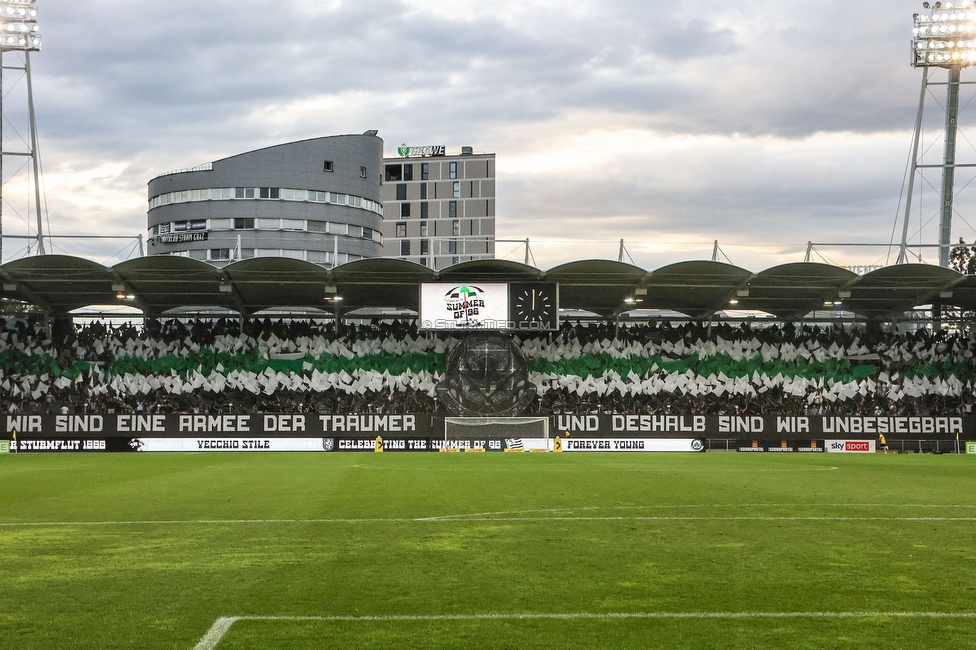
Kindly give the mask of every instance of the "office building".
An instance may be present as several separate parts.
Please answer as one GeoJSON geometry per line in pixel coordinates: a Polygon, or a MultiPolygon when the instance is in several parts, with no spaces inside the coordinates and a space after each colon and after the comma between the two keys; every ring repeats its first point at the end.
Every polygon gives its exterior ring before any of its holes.
{"type": "Polygon", "coordinates": [[[233,261],[255,257],[285,257],[304,260],[329,267],[364,258],[383,255],[382,224],[383,141],[372,131],[363,134],[321,137],[268,147],[222,159],[199,167],[166,173],[149,181],[148,254],[181,255],[223,266],[233,261]]]}
{"type": "Polygon", "coordinates": [[[413,261],[436,270],[465,261],[495,258],[495,154],[474,154],[472,147],[462,147],[459,154],[448,155],[444,146],[409,147],[404,145],[399,147],[397,156],[384,158],[382,199],[384,207],[384,221],[382,231],[384,243],[383,256],[413,261]]]}

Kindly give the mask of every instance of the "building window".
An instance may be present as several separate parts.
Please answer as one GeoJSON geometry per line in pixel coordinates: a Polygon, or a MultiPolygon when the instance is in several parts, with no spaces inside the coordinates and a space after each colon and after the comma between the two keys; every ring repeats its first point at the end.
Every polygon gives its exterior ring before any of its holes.
{"type": "Polygon", "coordinates": [[[262,199],[280,199],[280,188],[268,187],[261,187],[259,197],[262,199]]]}
{"type": "Polygon", "coordinates": [[[449,248],[448,252],[451,254],[456,254],[457,252],[457,240],[450,240],[449,243],[449,248]]]}
{"type": "Polygon", "coordinates": [[[402,183],[396,186],[396,200],[401,201],[406,200],[407,196],[407,185],[402,183]]]}
{"type": "Polygon", "coordinates": [[[360,177],[363,178],[367,178],[367,169],[365,166],[361,166],[360,171],[360,177]]]}
{"type": "Polygon", "coordinates": [[[460,234],[460,221],[455,219],[452,223],[452,235],[455,236],[459,236],[460,234]]]}
{"type": "Polygon", "coordinates": [[[171,224],[169,223],[163,223],[158,226],[158,233],[161,234],[165,234],[169,233],[171,228],[171,224]]]}
{"type": "Polygon", "coordinates": [[[427,222],[423,221],[420,224],[420,236],[422,237],[426,237],[428,233],[428,226],[427,222]]]}
{"type": "Polygon", "coordinates": [[[235,188],[235,198],[242,199],[246,198],[251,199],[255,198],[255,193],[254,188],[235,188]]]}
{"type": "Polygon", "coordinates": [[[454,182],[453,185],[453,197],[456,198],[460,198],[461,194],[460,187],[460,183],[458,182],[454,182]]]}
{"type": "Polygon", "coordinates": [[[363,238],[370,240],[372,240],[373,236],[373,231],[372,229],[367,227],[363,227],[363,238]]]}
{"type": "Polygon", "coordinates": [[[420,242],[420,255],[429,255],[429,240],[423,238],[420,242]]]}
{"type": "Polygon", "coordinates": [[[413,181],[413,164],[403,164],[403,181],[413,181]]]}
{"type": "Polygon", "coordinates": [[[428,197],[428,187],[426,183],[422,183],[420,186],[420,198],[425,201],[428,197]]]}
{"type": "Polygon", "coordinates": [[[410,256],[410,240],[401,240],[400,245],[400,256],[410,256]]]}
{"type": "Polygon", "coordinates": [[[333,161],[329,160],[325,160],[323,166],[323,172],[333,172],[333,161]]]}
{"type": "Polygon", "coordinates": [[[421,180],[429,180],[429,163],[421,163],[421,180]]]}
{"type": "Polygon", "coordinates": [[[420,258],[419,262],[421,265],[426,267],[428,262],[426,257],[421,257],[423,258],[420,258]]]}
{"type": "Polygon", "coordinates": [[[460,258],[456,256],[452,258],[452,264],[459,264],[460,262],[460,258]]]}
{"type": "Polygon", "coordinates": [[[420,219],[424,219],[428,218],[429,214],[429,204],[426,202],[422,202],[420,205],[420,219]]]}
{"type": "Polygon", "coordinates": [[[398,222],[396,225],[396,237],[401,238],[406,237],[406,222],[398,222]]]}
{"type": "Polygon", "coordinates": [[[234,218],[234,229],[254,229],[255,225],[255,221],[254,218],[234,218]]]}
{"type": "Polygon", "coordinates": [[[449,179],[457,179],[457,162],[450,162],[449,165],[449,179]]]}
{"type": "Polygon", "coordinates": [[[209,253],[211,253],[209,257],[210,261],[226,261],[230,260],[230,254],[231,252],[229,248],[221,248],[219,249],[210,249],[209,253]]]}
{"type": "Polygon", "coordinates": [[[457,218],[457,201],[449,201],[449,218],[457,218]]]}
{"type": "Polygon", "coordinates": [[[389,164],[385,166],[385,182],[399,182],[403,180],[403,166],[399,164],[389,164]]]}
{"type": "Polygon", "coordinates": [[[401,203],[400,206],[400,213],[401,211],[400,218],[409,218],[411,215],[411,203],[401,203]]]}

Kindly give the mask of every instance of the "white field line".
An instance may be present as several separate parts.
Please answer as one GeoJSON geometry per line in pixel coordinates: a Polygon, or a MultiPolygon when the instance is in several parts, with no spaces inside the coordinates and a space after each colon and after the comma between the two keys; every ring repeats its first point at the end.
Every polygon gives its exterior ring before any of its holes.
{"type": "Polygon", "coordinates": [[[857,522],[861,521],[900,522],[976,522],[976,517],[915,517],[827,516],[539,516],[529,517],[507,516],[484,516],[479,518],[457,516],[453,517],[418,518],[306,519],[249,519],[167,520],[97,521],[34,522],[12,522],[0,523],[0,528],[131,526],[165,525],[174,526],[206,525],[315,524],[367,524],[502,522],[526,522],[575,521],[579,522],[646,521],[676,522],[687,521],[745,521],[768,522],[784,521],[795,522],[857,522]]]}
{"type": "Polygon", "coordinates": [[[443,522],[490,518],[499,521],[527,521],[572,520],[585,521],[616,520],[683,520],[722,521],[726,520],[787,521],[807,520],[842,521],[969,521],[976,519],[972,517],[867,517],[789,516],[777,517],[763,516],[709,517],[645,516],[623,517],[617,516],[591,517],[576,516],[522,517],[516,516],[533,513],[588,512],[607,510],[644,510],[663,509],[670,510],[720,508],[889,508],[976,509],[976,505],[924,504],[833,503],[819,504],[768,504],[703,504],[595,506],[481,512],[411,518],[338,518],[210,519],[188,520],[133,520],[0,522],[0,527],[102,526],[169,525],[242,524],[333,524],[443,522]]]}
{"type": "Polygon", "coordinates": [[[531,620],[689,620],[797,619],[808,618],[833,619],[869,618],[976,619],[976,613],[969,612],[654,612],[613,613],[493,613],[479,614],[344,616],[238,616],[218,618],[193,650],[214,650],[233,624],[240,621],[302,622],[370,622],[374,623],[397,622],[531,620]]]}
{"type": "Polygon", "coordinates": [[[743,509],[754,508],[789,508],[812,507],[835,508],[882,508],[895,507],[899,508],[966,509],[976,509],[976,505],[902,504],[839,504],[835,503],[817,504],[679,504],[669,505],[661,504],[639,505],[601,506],[591,506],[482,512],[435,516],[416,519],[420,521],[430,521],[442,519],[475,518],[504,515],[508,516],[535,513],[575,512],[609,510],[643,510],[666,509],[670,510],[722,508],[739,508],[743,509]]]}
{"type": "Polygon", "coordinates": [[[849,516],[764,516],[760,515],[720,516],[584,516],[554,515],[554,513],[592,512],[604,510],[669,510],[725,508],[862,508],[976,509],[976,505],[912,504],[845,504],[839,503],[817,504],[716,504],[585,506],[578,507],[482,512],[412,518],[308,518],[166,520],[51,521],[39,522],[0,522],[0,527],[116,526],[163,525],[293,524],[374,524],[379,523],[462,522],[470,520],[517,521],[770,521],[976,521],[976,517],[918,517],[896,516],[885,517],[849,516]],[[522,516],[537,513],[549,516],[522,516]]]}

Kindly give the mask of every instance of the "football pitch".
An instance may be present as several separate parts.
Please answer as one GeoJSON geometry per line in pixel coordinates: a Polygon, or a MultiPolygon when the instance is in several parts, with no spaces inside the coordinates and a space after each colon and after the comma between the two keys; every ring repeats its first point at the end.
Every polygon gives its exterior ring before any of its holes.
{"type": "Polygon", "coordinates": [[[946,455],[600,454],[397,454],[211,453],[205,454],[6,455],[0,459],[0,649],[57,649],[458,648],[976,648],[976,457],[946,455]]]}

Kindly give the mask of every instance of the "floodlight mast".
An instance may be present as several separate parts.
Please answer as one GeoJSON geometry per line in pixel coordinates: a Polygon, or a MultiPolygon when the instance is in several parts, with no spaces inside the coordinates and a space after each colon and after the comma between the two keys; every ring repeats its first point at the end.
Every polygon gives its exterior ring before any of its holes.
{"type": "Polygon", "coordinates": [[[912,47],[912,66],[923,68],[922,90],[914,134],[911,175],[909,183],[898,264],[907,262],[907,245],[914,180],[920,166],[918,162],[918,148],[922,125],[922,118],[930,68],[942,68],[948,71],[945,129],[946,136],[942,168],[941,207],[939,244],[939,266],[948,267],[954,192],[954,172],[957,167],[971,167],[976,165],[957,165],[956,160],[956,140],[958,124],[959,96],[962,69],[976,65],[976,9],[969,0],[965,0],[955,5],[951,2],[922,3],[928,14],[915,14],[912,47]]]}
{"type": "Polygon", "coordinates": [[[34,192],[37,227],[37,254],[45,254],[42,226],[40,194],[39,157],[36,123],[33,100],[30,61],[30,52],[41,50],[41,37],[37,19],[36,0],[0,0],[0,261],[2,261],[2,225],[3,191],[2,162],[4,156],[26,156],[32,159],[34,178],[34,192]],[[30,148],[28,152],[7,152],[3,146],[3,131],[2,78],[3,70],[14,70],[23,71],[26,76],[30,139],[30,148]],[[3,66],[3,54],[8,52],[23,52],[23,66],[3,66]]]}

